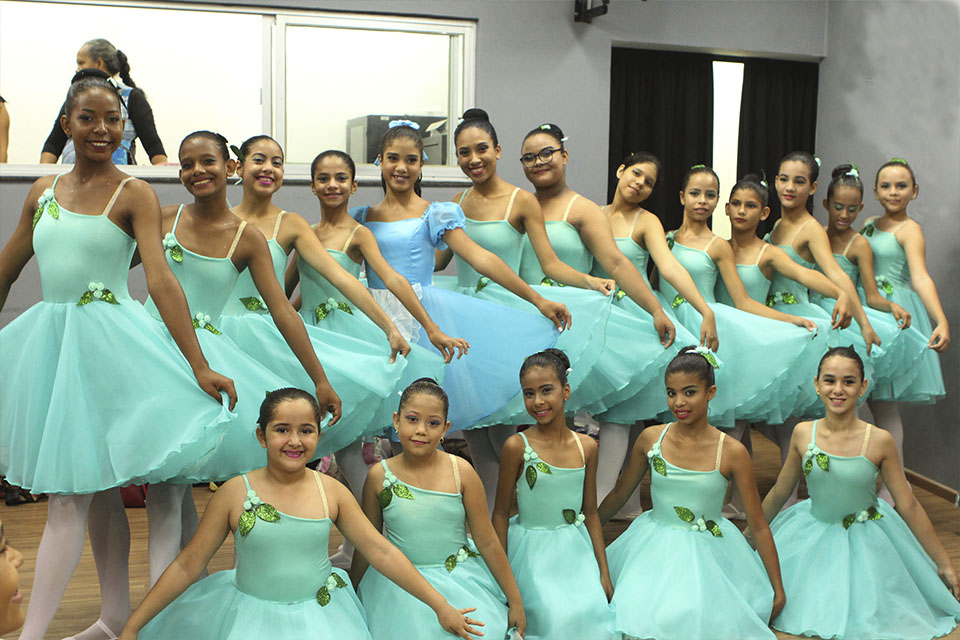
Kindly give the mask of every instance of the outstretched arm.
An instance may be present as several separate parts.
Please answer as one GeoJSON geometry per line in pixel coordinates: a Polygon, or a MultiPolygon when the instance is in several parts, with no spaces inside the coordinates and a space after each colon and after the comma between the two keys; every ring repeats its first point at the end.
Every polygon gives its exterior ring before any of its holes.
{"type": "Polygon", "coordinates": [[[909,328],[912,319],[911,314],[895,303],[889,300],[880,294],[876,280],[873,262],[873,252],[865,238],[858,235],[848,252],[848,256],[851,256],[858,266],[865,296],[866,303],[872,308],[893,314],[899,325],[903,330],[909,328]]]}
{"type": "Polygon", "coordinates": [[[608,600],[612,599],[614,590],[608,567],[601,522],[598,513],[596,487],[596,471],[598,459],[598,451],[596,443],[589,437],[574,432],[574,436],[581,439],[586,460],[585,477],[582,500],[582,508],[584,519],[584,526],[586,526],[600,571],[601,582],[608,600]]]}
{"type": "Polygon", "coordinates": [[[925,255],[926,246],[925,240],[919,225],[908,225],[899,232],[906,255],[911,275],[911,284],[923,302],[925,307],[934,320],[935,325],[928,346],[939,352],[945,352],[950,342],[949,326],[934,282],[927,269],[925,255]]]}
{"type": "Polygon", "coordinates": [[[522,470],[524,446],[521,436],[516,433],[507,439],[502,450],[495,503],[492,515],[492,523],[495,531],[504,550],[508,550],[508,532],[510,512],[513,502],[516,482],[522,470]]]}

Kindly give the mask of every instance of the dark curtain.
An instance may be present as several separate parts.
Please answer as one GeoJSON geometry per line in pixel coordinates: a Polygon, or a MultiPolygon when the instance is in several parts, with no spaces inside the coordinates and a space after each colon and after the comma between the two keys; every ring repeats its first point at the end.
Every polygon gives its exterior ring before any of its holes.
{"type": "Polygon", "coordinates": [[[738,176],[765,171],[771,190],[770,202],[771,214],[767,221],[761,223],[758,232],[762,237],[780,216],[780,205],[775,193],[774,180],[779,168],[779,160],[788,153],[798,150],[815,153],[818,82],[818,63],[762,59],[743,59],[744,71],[740,117],[738,155],[738,176]]]}
{"type": "Polygon", "coordinates": [[[655,189],[643,206],[659,216],[666,230],[676,229],[682,221],[682,209],[679,203],[680,182],[685,171],[694,164],[711,164],[713,148],[713,86],[712,55],[613,47],[612,51],[608,183],[608,202],[612,201],[617,182],[615,172],[624,158],[633,152],[646,151],[654,154],[664,163],[655,189]]]}

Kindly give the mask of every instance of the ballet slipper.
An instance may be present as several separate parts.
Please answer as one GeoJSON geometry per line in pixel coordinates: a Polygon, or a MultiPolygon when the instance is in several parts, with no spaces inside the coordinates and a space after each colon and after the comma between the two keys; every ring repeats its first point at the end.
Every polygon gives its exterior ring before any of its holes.
{"type": "Polygon", "coordinates": [[[82,632],[62,640],[117,640],[118,634],[111,630],[102,620],[98,619],[95,623],[82,632]]]}

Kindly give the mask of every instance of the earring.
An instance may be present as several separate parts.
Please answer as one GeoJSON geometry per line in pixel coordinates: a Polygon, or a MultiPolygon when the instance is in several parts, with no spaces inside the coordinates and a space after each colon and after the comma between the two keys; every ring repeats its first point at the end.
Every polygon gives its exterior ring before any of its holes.
{"type": "Polygon", "coordinates": [[[444,441],[446,439],[442,436],[441,435],[440,441],[441,445],[444,441]]]}

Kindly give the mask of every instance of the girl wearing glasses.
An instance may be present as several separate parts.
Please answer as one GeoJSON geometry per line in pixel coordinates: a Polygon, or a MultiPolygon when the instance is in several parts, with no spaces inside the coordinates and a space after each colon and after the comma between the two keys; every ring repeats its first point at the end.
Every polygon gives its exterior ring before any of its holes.
{"type": "MultiPolygon", "coordinates": [[[[411,282],[428,314],[450,334],[463,337],[470,345],[469,356],[453,361],[445,367],[443,387],[450,397],[451,412],[448,418],[456,429],[472,428],[492,414],[512,411],[505,406],[512,402],[515,412],[523,411],[523,402],[514,373],[522,362],[522,353],[554,346],[560,333],[570,325],[571,315],[564,305],[547,299],[528,286],[500,258],[479,246],[464,231],[464,216],[460,206],[451,202],[428,202],[420,196],[423,145],[418,131],[407,123],[397,122],[383,137],[379,159],[385,197],[378,205],[354,209],[350,214],[372,232],[387,263],[411,282]],[[546,318],[435,287],[432,282],[436,250],[449,247],[478,273],[503,286],[528,302],[546,318]]],[[[412,343],[427,344],[427,336],[415,319],[393,299],[375,265],[365,261],[369,285],[375,298],[391,313],[398,326],[414,328],[407,337],[412,343]]],[[[486,485],[496,486],[496,474],[481,477],[486,485]]]]}

